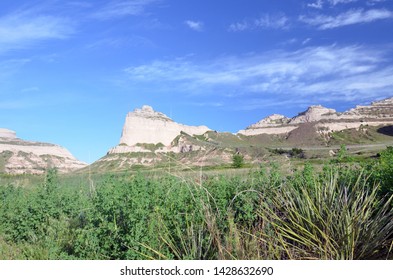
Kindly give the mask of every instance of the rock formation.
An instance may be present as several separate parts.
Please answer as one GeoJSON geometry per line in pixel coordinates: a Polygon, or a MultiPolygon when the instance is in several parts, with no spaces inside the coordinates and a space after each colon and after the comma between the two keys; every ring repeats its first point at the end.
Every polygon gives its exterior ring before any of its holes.
{"type": "MultiPolygon", "coordinates": [[[[261,163],[271,156],[269,149],[273,150],[279,147],[301,147],[307,149],[323,149],[312,156],[324,155],[325,146],[332,146],[344,143],[357,143],[374,144],[376,141],[383,144],[393,142],[393,98],[384,100],[375,102],[367,106],[360,106],[343,113],[319,105],[310,107],[305,111],[292,118],[277,114],[271,115],[235,134],[212,131],[207,126],[189,126],[176,123],[164,114],[155,111],[148,105],[129,113],[126,118],[119,145],[109,150],[106,156],[92,164],[90,168],[98,172],[138,169],[142,166],[148,166],[156,168],[167,168],[171,171],[174,166],[180,170],[188,169],[193,166],[202,166],[231,165],[233,153],[241,152],[249,163],[261,163]],[[336,134],[332,132],[341,130],[345,132],[336,134]]],[[[325,151],[327,156],[334,154],[334,149],[325,151]]]]}
{"type": "Polygon", "coordinates": [[[390,125],[393,124],[393,98],[389,98],[384,100],[374,102],[370,105],[364,106],[356,106],[356,108],[350,110],[342,113],[338,113],[333,109],[326,108],[320,105],[315,106],[311,106],[305,111],[290,119],[287,118],[281,115],[273,115],[266,118],[253,125],[249,126],[245,130],[241,130],[237,133],[249,136],[263,134],[287,134],[299,128],[299,126],[309,123],[310,124],[314,124],[315,129],[321,133],[327,133],[349,129],[358,128],[365,125],[374,126],[390,125]]]}
{"type": "Polygon", "coordinates": [[[248,135],[247,136],[263,134],[279,134],[286,133],[298,127],[293,125],[288,125],[290,120],[290,119],[282,115],[277,114],[273,114],[252,125],[251,125],[244,130],[239,130],[238,134],[248,135]]]}
{"type": "Polygon", "coordinates": [[[337,112],[333,109],[326,108],[320,105],[315,105],[317,106],[310,106],[306,111],[299,114],[295,117],[290,120],[290,123],[293,124],[305,123],[314,122],[322,120],[333,120],[338,118],[338,116],[337,112]]]}
{"type": "Polygon", "coordinates": [[[57,167],[60,172],[67,172],[81,168],[86,166],[87,164],[79,161],[66,149],[57,145],[46,143],[27,141],[17,138],[15,132],[7,129],[0,129],[0,172],[12,174],[43,174],[47,168],[57,167]]]}
{"type": "MultiPolygon", "coordinates": [[[[109,153],[143,152],[151,152],[144,144],[152,144],[166,151],[171,150],[173,140],[183,132],[190,135],[200,135],[211,129],[205,126],[190,126],[177,123],[164,114],[159,112],[154,111],[152,107],[144,105],[141,109],[135,109],[134,111],[127,114],[119,145],[111,149],[109,153]]],[[[179,149],[173,149],[174,152],[179,149]]]]}
{"type": "Polygon", "coordinates": [[[263,119],[257,123],[250,126],[249,127],[249,128],[253,128],[268,127],[274,127],[284,125],[289,123],[290,119],[282,115],[277,114],[273,114],[263,119]]]}
{"type": "Polygon", "coordinates": [[[15,139],[16,137],[16,132],[8,129],[0,128],[0,138],[2,138],[15,139]]]}

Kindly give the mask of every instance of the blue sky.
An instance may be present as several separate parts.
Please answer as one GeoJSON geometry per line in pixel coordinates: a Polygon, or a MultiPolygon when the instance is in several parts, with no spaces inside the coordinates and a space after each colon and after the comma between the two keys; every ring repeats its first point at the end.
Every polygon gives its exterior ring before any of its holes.
{"type": "Polygon", "coordinates": [[[393,0],[387,0],[203,0],[28,0],[1,0],[0,5],[0,127],[16,130],[19,138],[55,143],[66,147],[80,160],[91,162],[105,155],[108,149],[118,144],[126,113],[147,104],[171,117],[177,122],[193,125],[206,125],[214,130],[235,132],[273,113],[279,113],[291,117],[304,110],[310,105],[319,104],[342,111],[354,106],[393,96],[393,0]]]}

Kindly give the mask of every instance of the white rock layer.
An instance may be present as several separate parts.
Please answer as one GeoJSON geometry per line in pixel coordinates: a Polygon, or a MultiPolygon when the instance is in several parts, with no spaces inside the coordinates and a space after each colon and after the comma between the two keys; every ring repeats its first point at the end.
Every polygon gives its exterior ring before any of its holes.
{"type": "Polygon", "coordinates": [[[376,126],[385,125],[391,125],[393,122],[393,97],[383,100],[374,102],[370,105],[362,106],[356,106],[356,108],[350,110],[342,113],[337,112],[333,109],[326,108],[320,105],[310,107],[305,111],[291,119],[289,119],[284,116],[275,114],[267,117],[256,123],[248,127],[244,130],[241,130],[237,133],[249,136],[261,134],[285,134],[290,132],[303,123],[324,122],[316,126],[319,129],[323,128],[327,132],[339,131],[352,128],[358,128],[362,125],[376,126]]]}
{"type": "Polygon", "coordinates": [[[258,135],[263,134],[268,134],[272,135],[277,134],[284,134],[288,133],[297,128],[299,127],[295,125],[282,125],[284,126],[270,127],[246,128],[248,129],[238,131],[238,134],[242,134],[248,136],[258,135]]]}
{"type": "Polygon", "coordinates": [[[16,138],[16,132],[6,129],[0,129],[0,153],[4,153],[7,158],[4,166],[5,168],[4,172],[14,174],[21,174],[25,173],[30,174],[37,174],[44,173],[46,168],[56,167],[61,172],[68,172],[85,167],[87,164],[78,160],[66,149],[60,146],[46,143],[26,141],[16,138]]]}
{"type": "Polygon", "coordinates": [[[0,128],[0,138],[4,138],[15,139],[16,137],[16,132],[8,129],[0,128]]]}
{"type": "Polygon", "coordinates": [[[149,106],[144,105],[141,109],[137,109],[127,114],[120,141],[120,144],[125,144],[129,146],[133,146],[139,143],[143,143],[156,144],[161,143],[166,146],[170,145],[171,143],[180,133],[182,131],[190,135],[199,135],[211,130],[205,126],[189,126],[177,123],[162,113],[156,112],[149,106]]]}
{"type": "Polygon", "coordinates": [[[306,111],[301,113],[297,116],[291,119],[290,123],[293,124],[305,123],[318,121],[323,120],[331,120],[339,118],[337,112],[333,109],[326,108],[320,105],[316,105],[318,106],[310,106],[306,111]]]}

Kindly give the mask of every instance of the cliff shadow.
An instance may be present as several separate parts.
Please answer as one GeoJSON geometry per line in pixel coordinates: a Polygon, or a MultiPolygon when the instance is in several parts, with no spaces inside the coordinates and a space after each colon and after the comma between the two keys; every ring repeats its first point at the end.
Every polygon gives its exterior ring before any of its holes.
{"type": "Polygon", "coordinates": [[[382,127],[377,130],[377,132],[388,136],[392,136],[393,138],[393,125],[388,126],[382,127]]]}

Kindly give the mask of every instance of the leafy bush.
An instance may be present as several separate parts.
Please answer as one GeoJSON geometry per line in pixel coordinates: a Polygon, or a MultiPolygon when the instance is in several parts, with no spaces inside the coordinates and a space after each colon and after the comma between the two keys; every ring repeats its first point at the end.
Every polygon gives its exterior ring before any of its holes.
{"type": "Polygon", "coordinates": [[[305,154],[303,149],[294,147],[290,150],[282,149],[283,148],[268,149],[271,153],[279,155],[287,155],[291,157],[304,158],[305,158],[305,154]]]}
{"type": "Polygon", "coordinates": [[[235,168],[239,168],[243,167],[244,163],[244,159],[243,155],[237,153],[233,155],[232,160],[232,166],[235,168]]]}
{"type": "Polygon", "coordinates": [[[381,152],[377,164],[372,167],[375,178],[381,185],[381,195],[392,195],[393,193],[393,147],[390,146],[385,150],[381,152]]]}

